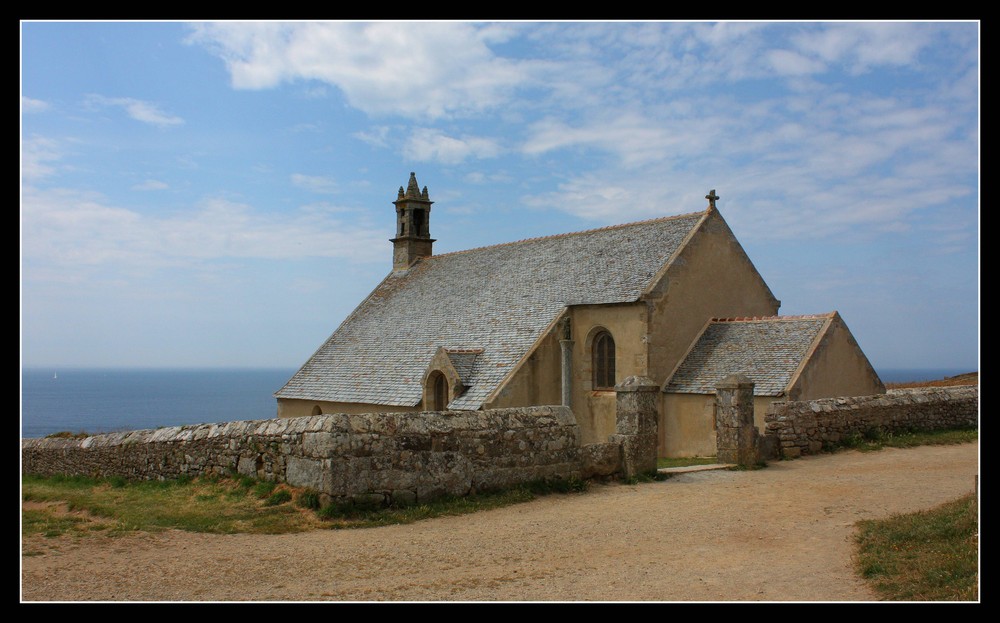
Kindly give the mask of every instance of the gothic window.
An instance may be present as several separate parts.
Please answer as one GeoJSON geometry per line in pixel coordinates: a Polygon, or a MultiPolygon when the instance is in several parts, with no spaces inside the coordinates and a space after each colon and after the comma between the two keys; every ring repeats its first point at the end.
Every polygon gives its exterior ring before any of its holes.
{"type": "Polygon", "coordinates": [[[437,371],[431,375],[429,381],[431,392],[431,401],[430,410],[435,411],[444,411],[447,407],[448,401],[448,383],[446,378],[441,372],[437,371]]]}
{"type": "Polygon", "coordinates": [[[593,371],[593,389],[598,390],[614,389],[615,381],[615,344],[610,332],[602,331],[594,338],[592,355],[593,371]]]}

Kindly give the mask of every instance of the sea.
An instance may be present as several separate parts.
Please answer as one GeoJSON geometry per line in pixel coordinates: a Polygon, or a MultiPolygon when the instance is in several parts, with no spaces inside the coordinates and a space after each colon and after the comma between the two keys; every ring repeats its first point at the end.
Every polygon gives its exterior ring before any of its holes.
{"type": "MultiPolygon", "coordinates": [[[[247,369],[243,368],[161,369],[23,368],[21,372],[21,438],[34,438],[62,432],[95,434],[193,424],[276,418],[277,403],[273,393],[281,388],[296,370],[288,368],[247,369]]],[[[886,369],[878,372],[885,383],[934,380],[973,371],[964,369],[886,369]]]]}
{"type": "Polygon", "coordinates": [[[43,437],[58,432],[104,433],[182,425],[243,420],[271,419],[277,417],[277,403],[273,393],[280,389],[295,372],[294,368],[244,369],[236,368],[185,369],[79,369],[30,368],[21,370],[21,438],[43,437]]]}

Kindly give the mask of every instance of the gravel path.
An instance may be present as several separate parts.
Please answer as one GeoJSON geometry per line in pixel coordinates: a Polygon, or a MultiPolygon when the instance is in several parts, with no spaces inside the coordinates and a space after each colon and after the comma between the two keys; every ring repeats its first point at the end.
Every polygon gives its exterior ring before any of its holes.
{"type": "Polygon", "coordinates": [[[978,443],[861,453],[855,451],[772,463],[765,469],[753,471],[705,471],[677,475],[663,482],[634,485],[594,485],[586,494],[552,495],[523,504],[465,516],[434,519],[407,525],[355,530],[326,530],[287,535],[206,535],[175,531],[122,537],[66,537],[22,544],[47,553],[22,557],[21,601],[833,601],[868,601],[877,599],[852,571],[853,527],[856,521],[927,509],[971,492],[979,470],[978,443]]]}

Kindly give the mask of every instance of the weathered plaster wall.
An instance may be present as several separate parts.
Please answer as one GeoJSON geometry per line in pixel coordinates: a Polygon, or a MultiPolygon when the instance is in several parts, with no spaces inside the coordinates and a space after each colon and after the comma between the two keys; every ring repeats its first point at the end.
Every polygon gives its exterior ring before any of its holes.
{"type": "Polygon", "coordinates": [[[187,475],[238,473],[315,489],[331,500],[373,503],[413,503],[446,494],[463,495],[480,490],[506,487],[535,480],[611,476],[621,470],[620,445],[608,444],[581,450],[576,421],[570,409],[558,406],[468,412],[340,414],[177,427],[100,435],[80,440],[56,439],[22,439],[22,471],[34,474],[74,474],[135,479],[169,479],[187,475]]]}
{"type": "MultiPolygon", "coordinates": [[[[660,422],[658,428],[659,439],[658,448],[659,456],[673,458],[703,456],[715,456],[717,447],[715,420],[715,394],[687,394],[672,393],[661,394],[659,413],[660,422]]],[[[768,407],[776,398],[764,396],[754,396],[754,422],[760,431],[764,432],[765,418],[768,407]]]]}
{"type": "Polygon", "coordinates": [[[713,317],[768,316],[777,314],[780,303],[772,294],[718,211],[712,211],[657,284],[646,296],[649,307],[649,356],[649,377],[662,384],[687,351],[708,320],[713,317]]]}
{"type": "Polygon", "coordinates": [[[608,436],[616,433],[616,399],[614,390],[598,390],[593,387],[593,360],[592,356],[593,340],[601,330],[607,330],[613,337],[615,344],[616,383],[631,376],[648,377],[645,339],[647,334],[645,305],[640,303],[627,304],[574,306],[570,308],[573,345],[573,372],[571,406],[577,417],[581,432],[581,444],[607,442],[608,436]]]}
{"type": "Polygon", "coordinates": [[[787,401],[795,401],[844,396],[866,396],[886,393],[885,387],[846,325],[838,314],[831,319],[830,329],[825,333],[820,342],[805,364],[797,381],[788,391],[787,401]]]}
{"type": "Polygon", "coordinates": [[[785,457],[819,453],[827,444],[836,444],[853,435],[864,435],[871,431],[897,432],[972,427],[978,427],[979,405],[979,386],[954,387],[896,390],[880,395],[818,399],[809,401],[777,402],[772,404],[766,416],[765,435],[775,438],[778,451],[785,457]]]}
{"type": "Polygon", "coordinates": [[[712,456],[716,455],[716,447],[714,405],[715,399],[714,395],[689,394],[661,394],[660,424],[658,428],[659,441],[658,446],[659,455],[665,457],[675,457],[712,456]]]}
{"type": "Polygon", "coordinates": [[[514,372],[509,381],[492,400],[484,404],[483,409],[489,409],[551,404],[559,404],[561,400],[561,357],[559,341],[559,328],[555,327],[543,338],[534,352],[526,358],[514,372]]]}

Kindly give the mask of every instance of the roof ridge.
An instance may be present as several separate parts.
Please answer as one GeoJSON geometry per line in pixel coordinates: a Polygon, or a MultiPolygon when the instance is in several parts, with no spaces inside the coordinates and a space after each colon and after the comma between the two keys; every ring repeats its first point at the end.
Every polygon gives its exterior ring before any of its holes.
{"type": "Polygon", "coordinates": [[[817,314],[787,315],[757,316],[725,317],[723,318],[712,317],[710,322],[738,322],[761,321],[778,321],[791,320],[814,319],[825,319],[830,318],[838,312],[835,311],[817,314]]]}
{"type": "Polygon", "coordinates": [[[680,214],[606,226],[573,232],[569,232],[529,238],[460,250],[437,254],[422,258],[423,262],[437,258],[487,249],[552,239],[583,235],[604,231],[654,223],[655,222],[664,221],[703,215],[707,210],[680,214]]]}

